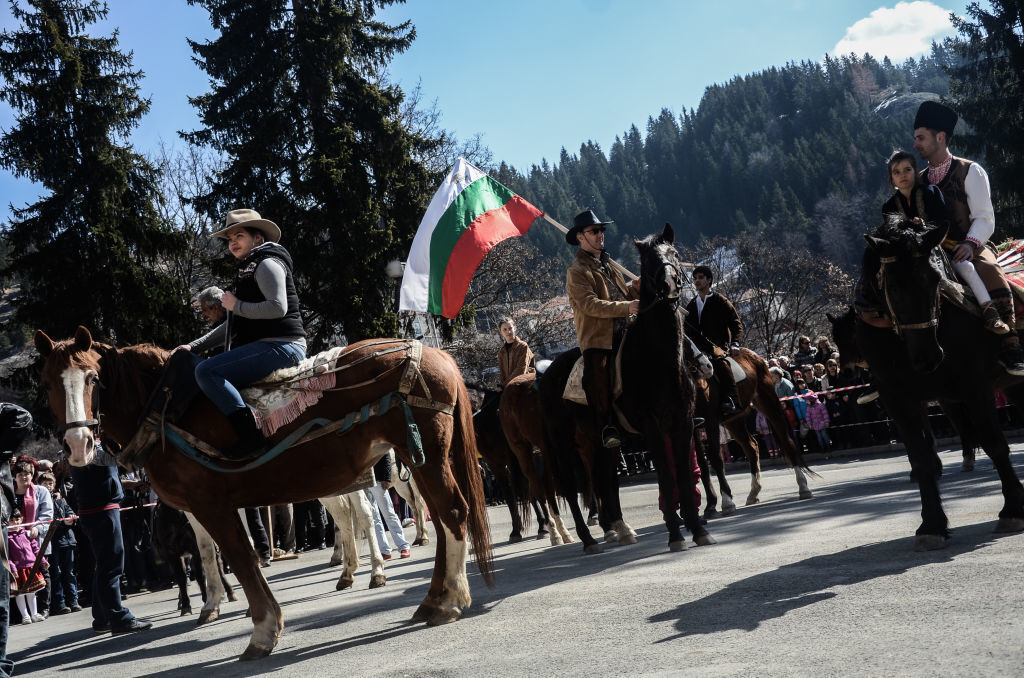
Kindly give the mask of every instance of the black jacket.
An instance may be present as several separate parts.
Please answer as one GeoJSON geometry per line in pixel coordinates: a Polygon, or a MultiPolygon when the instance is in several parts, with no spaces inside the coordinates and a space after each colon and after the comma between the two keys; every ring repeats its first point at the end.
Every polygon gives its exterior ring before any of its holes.
{"type": "Polygon", "coordinates": [[[702,313],[698,316],[696,295],[687,306],[686,330],[689,335],[703,352],[710,352],[709,342],[724,350],[733,344],[739,344],[743,337],[743,326],[738,314],[730,301],[720,294],[714,292],[706,296],[702,313]]]}
{"type": "Polygon", "coordinates": [[[11,512],[11,508],[15,502],[15,496],[10,466],[10,461],[13,457],[30,432],[33,421],[31,416],[24,408],[10,403],[0,403],[0,485],[3,489],[0,493],[0,503],[3,507],[0,511],[0,519],[3,525],[7,525],[11,512]]]}

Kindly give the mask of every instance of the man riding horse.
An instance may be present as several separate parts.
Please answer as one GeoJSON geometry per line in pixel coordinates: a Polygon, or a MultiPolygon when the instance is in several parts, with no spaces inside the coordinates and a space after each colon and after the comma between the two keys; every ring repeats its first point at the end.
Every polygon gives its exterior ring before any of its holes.
{"type": "Polygon", "coordinates": [[[733,304],[722,294],[710,291],[714,275],[707,265],[698,265],[692,275],[696,294],[686,307],[689,335],[701,351],[713,359],[714,377],[721,387],[720,414],[723,421],[736,414],[739,408],[737,389],[731,366],[727,360],[726,346],[730,354],[736,352],[743,337],[743,325],[733,304]]]}
{"type": "Polygon", "coordinates": [[[574,217],[572,228],[566,233],[566,243],[579,247],[575,258],[567,271],[566,289],[573,312],[578,341],[584,360],[583,387],[604,447],[613,448],[621,445],[621,437],[611,412],[612,384],[612,373],[615,356],[629,317],[639,313],[639,278],[627,286],[621,273],[612,267],[610,258],[604,248],[606,226],[613,221],[601,221],[593,211],[588,209],[574,217]]]}

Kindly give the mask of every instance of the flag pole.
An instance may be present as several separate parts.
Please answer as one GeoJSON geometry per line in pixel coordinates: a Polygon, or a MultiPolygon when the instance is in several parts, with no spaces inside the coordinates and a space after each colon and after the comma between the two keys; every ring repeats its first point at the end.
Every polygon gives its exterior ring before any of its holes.
{"type": "MultiPolygon", "coordinates": [[[[609,259],[609,264],[630,280],[638,279],[638,276],[634,274],[617,262],[612,259],[609,259]]],[[[546,213],[541,215],[545,220],[558,229],[564,234],[568,233],[569,229],[568,229],[550,217],[546,213]]]]}

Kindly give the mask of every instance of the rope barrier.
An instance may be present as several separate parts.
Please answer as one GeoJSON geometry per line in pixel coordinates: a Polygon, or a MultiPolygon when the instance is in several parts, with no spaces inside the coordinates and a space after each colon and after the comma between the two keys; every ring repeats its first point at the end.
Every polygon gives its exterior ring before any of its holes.
{"type": "MultiPolygon", "coordinates": [[[[45,524],[51,524],[59,522],[63,522],[64,518],[56,518],[56,519],[36,521],[29,523],[20,523],[16,526],[12,527],[26,528],[33,527],[45,524]]],[[[156,506],[156,502],[136,506],[120,507],[120,512],[129,511],[138,508],[146,508],[156,506]]],[[[73,520],[76,520],[80,517],[76,514],[67,517],[73,520]]]]}

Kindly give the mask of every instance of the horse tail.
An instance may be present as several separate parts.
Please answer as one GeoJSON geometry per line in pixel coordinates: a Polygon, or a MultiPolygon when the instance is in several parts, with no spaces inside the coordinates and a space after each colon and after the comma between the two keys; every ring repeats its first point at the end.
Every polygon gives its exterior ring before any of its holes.
{"type": "Polygon", "coordinates": [[[488,586],[493,588],[494,580],[492,548],[486,510],[486,503],[480,471],[472,415],[472,409],[467,389],[461,378],[457,376],[457,390],[455,408],[453,415],[455,424],[451,446],[452,460],[452,467],[458,486],[465,496],[468,506],[468,529],[478,570],[488,586]]]}
{"type": "Polygon", "coordinates": [[[765,417],[782,452],[783,457],[789,466],[798,467],[807,472],[816,475],[807,465],[801,450],[794,444],[783,404],[778,398],[767,364],[762,360],[755,362],[756,370],[756,395],[758,408],[765,417]]]}

